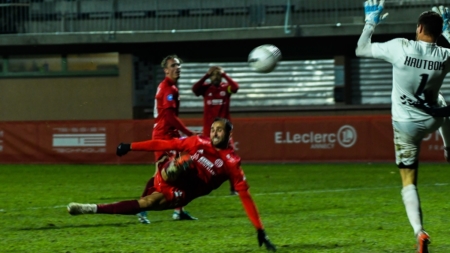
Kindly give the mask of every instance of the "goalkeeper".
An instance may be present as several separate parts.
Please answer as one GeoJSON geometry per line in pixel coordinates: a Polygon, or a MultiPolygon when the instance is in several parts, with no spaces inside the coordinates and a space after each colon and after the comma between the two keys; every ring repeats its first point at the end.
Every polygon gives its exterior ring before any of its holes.
{"type": "Polygon", "coordinates": [[[165,151],[174,150],[186,153],[177,159],[167,158],[157,161],[157,172],[154,177],[154,185],[148,189],[147,196],[136,200],[131,200],[108,204],[89,204],[69,203],[68,208],[69,213],[73,215],[84,214],[116,214],[133,215],[142,211],[159,211],[187,205],[191,201],[198,197],[203,196],[220,187],[225,181],[230,180],[238,193],[247,214],[257,231],[257,239],[260,247],[264,244],[268,251],[277,251],[266,235],[255,204],[248,190],[249,188],[240,165],[240,157],[234,153],[233,148],[229,147],[229,139],[232,133],[232,125],[227,119],[217,118],[212,125],[209,137],[193,136],[182,139],[162,140],[152,140],[127,144],[121,143],[117,148],[117,156],[126,155],[130,151],[165,151]]]}
{"type": "MultiPolygon", "coordinates": [[[[417,252],[422,253],[428,252],[429,236],[425,231],[423,226],[421,206],[417,188],[418,184],[419,155],[421,143],[424,137],[440,128],[450,130],[448,121],[443,118],[433,117],[416,106],[419,105],[427,105],[436,106],[444,103],[442,99],[438,99],[441,86],[445,77],[450,70],[450,50],[436,45],[437,40],[443,33],[445,38],[449,41],[448,12],[446,8],[435,8],[431,11],[424,11],[418,18],[416,32],[416,40],[410,40],[398,38],[382,43],[371,43],[371,37],[376,27],[386,18],[387,14],[383,14],[384,6],[384,0],[378,2],[374,1],[366,1],[364,5],[365,15],[365,25],[357,44],[356,55],[360,57],[367,57],[381,59],[391,63],[393,68],[393,81],[391,98],[392,104],[391,108],[394,137],[396,164],[399,169],[403,186],[401,193],[407,216],[412,227],[417,241],[417,252]]],[[[444,144],[450,144],[450,133],[444,133],[444,144]]]]}

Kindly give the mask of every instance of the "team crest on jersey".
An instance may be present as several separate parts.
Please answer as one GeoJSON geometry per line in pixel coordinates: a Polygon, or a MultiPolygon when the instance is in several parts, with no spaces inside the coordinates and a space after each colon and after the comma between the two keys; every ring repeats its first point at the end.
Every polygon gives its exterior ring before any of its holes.
{"type": "Polygon", "coordinates": [[[212,93],[209,93],[208,96],[212,96],[212,93]]]}
{"type": "Polygon", "coordinates": [[[173,96],[174,95],[170,94],[168,95],[167,96],[167,100],[169,101],[173,101],[173,96]]]}
{"type": "Polygon", "coordinates": [[[225,96],[226,94],[226,92],[225,91],[221,91],[220,94],[220,96],[225,96]]]}
{"type": "Polygon", "coordinates": [[[214,163],[215,165],[215,166],[219,168],[223,166],[223,160],[219,159],[217,159],[217,161],[216,159],[214,163]]]}

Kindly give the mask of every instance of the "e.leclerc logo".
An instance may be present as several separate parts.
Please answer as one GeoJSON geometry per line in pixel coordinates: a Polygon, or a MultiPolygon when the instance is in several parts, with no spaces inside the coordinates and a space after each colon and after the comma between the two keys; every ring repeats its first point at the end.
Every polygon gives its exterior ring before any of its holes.
{"type": "Polygon", "coordinates": [[[275,144],[309,144],[311,149],[331,149],[335,147],[336,142],[341,146],[345,148],[350,148],[356,143],[357,139],[357,133],[356,129],[352,126],[348,125],[342,125],[336,133],[317,133],[313,131],[306,133],[277,132],[274,133],[274,138],[275,144]]]}

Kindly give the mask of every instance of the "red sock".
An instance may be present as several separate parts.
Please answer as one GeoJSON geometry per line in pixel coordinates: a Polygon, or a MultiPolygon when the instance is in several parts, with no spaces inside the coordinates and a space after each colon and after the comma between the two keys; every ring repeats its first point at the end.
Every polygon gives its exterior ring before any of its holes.
{"type": "Polygon", "coordinates": [[[137,200],[131,200],[127,201],[123,201],[115,203],[109,204],[98,204],[97,207],[97,213],[112,214],[125,214],[133,215],[138,213],[142,210],[141,209],[137,200]]]}

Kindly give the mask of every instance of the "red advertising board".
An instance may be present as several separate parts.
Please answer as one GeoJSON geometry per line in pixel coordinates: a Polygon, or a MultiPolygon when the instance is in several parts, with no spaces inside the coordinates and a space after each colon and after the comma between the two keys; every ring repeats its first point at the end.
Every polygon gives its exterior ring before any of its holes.
{"type": "MultiPolygon", "coordinates": [[[[392,127],[390,116],[322,116],[318,117],[285,117],[233,119],[234,131],[233,137],[237,151],[244,162],[383,162],[394,162],[394,151],[392,127]]],[[[126,156],[120,158],[115,155],[116,146],[121,142],[141,141],[151,139],[153,120],[141,120],[115,121],[56,121],[34,122],[0,122],[0,163],[94,163],[107,164],[130,163],[153,163],[154,159],[153,153],[143,152],[133,152],[126,156]]],[[[422,145],[421,161],[443,161],[443,145],[439,133],[435,132],[426,137],[422,145]]],[[[190,129],[201,129],[202,125],[201,119],[182,119],[190,129]]]]}

